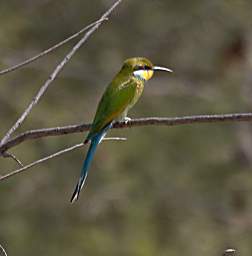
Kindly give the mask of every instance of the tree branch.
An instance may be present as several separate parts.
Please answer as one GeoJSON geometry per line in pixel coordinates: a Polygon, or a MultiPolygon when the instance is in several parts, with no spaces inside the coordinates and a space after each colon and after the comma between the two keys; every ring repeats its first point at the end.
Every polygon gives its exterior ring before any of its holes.
{"type": "Polygon", "coordinates": [[[13,133],[23,122],[29,114],[34,106],[38,103],[40,99],[48,88],[49,86],[56,78],[65,65],[69,62],[72,57],[76,52],[87,40],[100,26],[103,22],[110,14],[122,0],[117,0],[101,17],[97,22],[100,21],[100,22],[96,24],[88,30],[85,34],[81,39],[72,49],[65,57],[56,67],[55,69],[44,84],[42,86],[36,95],[20,117],[18,119],[15,123],[9,130],[3,138],[0,143],[1,147],[10,137],[13,133]]]}
{"type": "MultiPolygon", "coordinates": [[[[183,116],[185,117],[166,118],[160,118],[156,117],[142,118],[132,120],[125,122],[118,122],[113,125],[113,128],[125,128],[137,126],[156,125],[172,126],[199,123],[197,124],[205,123],[222,122],[235,121],[239,122],[244,121],[252,121],[252,113],[235,113],[231,114],[211,115],[183,116]]],[[[26,140],[30,139],[34,139],[49,136],[53,136],[73,133],[86,131],[90,128],[90,124],[83,124],[79,125],[72,125],[68,126],[51,128],[34,130],[28,131],[8,141],[2,146],[0,147],[0,151],[2,155],[10,148],[15,146],[26,140]]],[[[12,176],[25,171],[30,168],[45,161],[49,160],[62,154],[73,150],[83,146],[85,143],[80,143],[57,152],[53,154],[38,160],[16,170],[10,172],[0,177],[0,181],[4,180],[12,176]]],[[[104,140],[125,140],[125,138],[104,138],[104,140]]]]}
{"type": "Polygon", "coordinates": [[[109,19],[106,18],[104,19],[100,19],[86,26],[76,33],[72,35],[64,40],[53,46],[34,56],[26,60],[8,68],[4,69],[0,71],[0,75],[3,75],[16,70],[25,66],[52,52],[80,35],[95,25],[109,19]]]}
{"type": "MultiPolygon", "coordinates": [[[[252,121],[252,113],[234,113],[230,114],[208,115],[200,115],[179,117],[169,118],[165,118],[153,117],[145,118],[133,119],[127,122],[118,122],[113,125],[113,128],[126,128],[138,126],[157,125],[167,126],[184,125],[193,124],[198,123],[198,124],[202,123],[225,122],[229,122],[233,121],[237,122],[252,121]]],[[[81,124],[77,125],[72,125],[60,127],[49,128],[33,130],[28,131],[24,132],[9,140],[0,147],[0,155],[7,151],[9,149],[27,140],[36,139],[43,137],[64,135],[65,134],[79,133],[80,132],[88,131],[90,127],[90,124],[81,124]]]]}
{"type": "Polygon", "coordinates": [[[3,246],[0,244],[0,248],[4,255],[5,256],[7,256],[7,253],[3,246]]]}
{"type": "Polygon", "coordinates": [[[228,248],[230,249],[226,249],[223,253],[223,256],[235,256],[236,254],[236,250],[232,248],[228,248]]]}
{"type": "Polygon", "coordinates": [[[7,172],[7,174],[0,176],[0,181],[2,181],[6,179],[10,178],[10,177],[25,171],[29,169],[34,166],[51,159],[60,155],[68,152],[81,147],[85,144],[84,143],[80,143],[80,144],[75,145],[62,150],[50,155],[33,162],[25,166],[14,171],[7,172]]]}
{"type": "MultiPolygon", "coordinates": [[[[33,162],[16,170],[7,172],[7,174],[0,176],[0,181],[6,180],[7,179],[22,172],[26,171],[32,167],[41,163],[47,161],[51,159],[59,156],[65,153],[72,151],[81,147],[85,145],[84,143],[81,143],[64,149],[50,155],[33,162]]],[[[102,142],[103,141],[112,141],[110,140],[117,141],[125,141],[126,139],[127,138],[109,137],[107,138],[103,138],[102,142]]]]}
{"type": "Polygon", "coordinates": [[[24,166],[20,160],[13,154],[9,152],[4,152],[3,155],[3,157],[10,158],[12,158],[19,166],[23,167],[24,166]]]}

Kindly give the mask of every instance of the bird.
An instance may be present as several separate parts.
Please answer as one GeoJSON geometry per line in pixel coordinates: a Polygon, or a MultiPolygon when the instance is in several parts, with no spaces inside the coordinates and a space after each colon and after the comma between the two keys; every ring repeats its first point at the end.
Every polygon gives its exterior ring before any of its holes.
{"type": "Polygon", "coordinates": [[[90,165],[97,147],[104,137],[110,128],[112,128],[114,122],[119,121],[124,121],[126,122],[130,120],[127,116],[128,111],[136,104],[143,92],[145,82],[151,79],[155,71],[173,72],[171,69],[159,66],[154,66],[151,61],[144,57],[133,57],[125,60],[122,67],[105,90],[98,105],[90,130],[84,142],[84,144],[90,143],[90,145],[83,163],[79,179],[71,198],[71,203],[75,202],[79,197],[81,191],[85,183],[88,173],[90,165]]]}

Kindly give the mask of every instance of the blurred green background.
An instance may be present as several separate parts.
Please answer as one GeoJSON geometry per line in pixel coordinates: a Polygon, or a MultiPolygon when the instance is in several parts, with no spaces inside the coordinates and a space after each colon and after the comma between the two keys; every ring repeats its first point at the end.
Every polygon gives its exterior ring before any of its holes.
{"type": "MultiPolygon", "coordinates": [[[[86,149],[76,150],[35,167],[24,174],[13,177],[0,183],[0,242],[7,250],[9,255],[89,255],[129,255],[136,256],[169,255],[206,256],[221,255],[224,249],[230,247],[237,248],[241,256],[251,256],[252,250],[252,128],[249,123],[213,123],[176,127],[142,127],[112,131],[108,135],[127,137],[127,142],[107,142],[100,145],[93,162],[86,186],[78,202],[72,206],[69,201],[77,180],[86,149]]],[[[199,114],[246,112],[251,111],[252,51],[252,21],[251,16],[252,2],[248,0],[191,0],[146,0],[130,1],[124,0],[113,13],[109,21],[104,24],[77,53],[29,116],[18,132],[30,129],[58,126],[91,121],[98,101],[104,89],[121,66],[124,59],[134,56],[144,56],[150,58],[155,64],[167,66],[175,70],[174,75],[158,74],[147,84],[143,97],[130,114],[132,118],[153,116],[168,117],[199,114]]],[[[0,2],[0,69],[6,68],[36,54],[62,40],[97,18],[112,4],[112,0],[73,1],[31,0],[9,0],[0,2]]],[[[71,42],[51,55],[15,72],[0,77],[0,131],[2,137],[22,112],[53,69],[75,43],[71,42]]],[[[64,136],[47,138],[27,142],[11,149],[25,164],[83,140],[86,134],[75,134],[64,136]]],[[[0,158],[0,175],[17,167],[13,160],[0,158]]]]}

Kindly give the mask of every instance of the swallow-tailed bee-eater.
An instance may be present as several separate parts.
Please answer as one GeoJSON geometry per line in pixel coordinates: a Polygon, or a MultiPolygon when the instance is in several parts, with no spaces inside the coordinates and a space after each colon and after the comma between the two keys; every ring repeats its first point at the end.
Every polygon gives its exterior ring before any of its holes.
{"type": "Polygon", "coordinates": [[[115,121],[127,120],[127,113],[135,104],[139,99],[143,91],[145,82],[152,78],[155,71],[161,71],[172,72],[172,70],[166,67],[154,66],[148,59],[141,57],[137,57],[133,58],[130,58],[125,61],[120,71],[116,75],[112,81],[107,87],[100,101],[88,135],[84,143],[91,142],[81,170],[81,174],[71,199],[71,202],[75,202],[78,198],[81,190],[86,180],[89,168],[98,144],[102,141],[107,132],[112,126],[115,121]]]}

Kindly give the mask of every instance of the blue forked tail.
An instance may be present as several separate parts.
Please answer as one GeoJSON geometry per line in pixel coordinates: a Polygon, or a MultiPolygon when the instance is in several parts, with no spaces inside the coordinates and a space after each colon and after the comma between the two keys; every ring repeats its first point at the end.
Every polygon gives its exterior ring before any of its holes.
{"type": "Polygon", "coordinates": [[[71,203],[75,202],[78,198],[81,190],[85,183],[85,181],[87,177],[90,164],[94,156],[94,154],[99,143],[103,138],[105,135],[107,131],[112,125],[110,124],[107,126],[100,132],[91,139],[91,143],[88,150],[87,154],[82,167],[80,177],[71,198],[71,203]]]}

